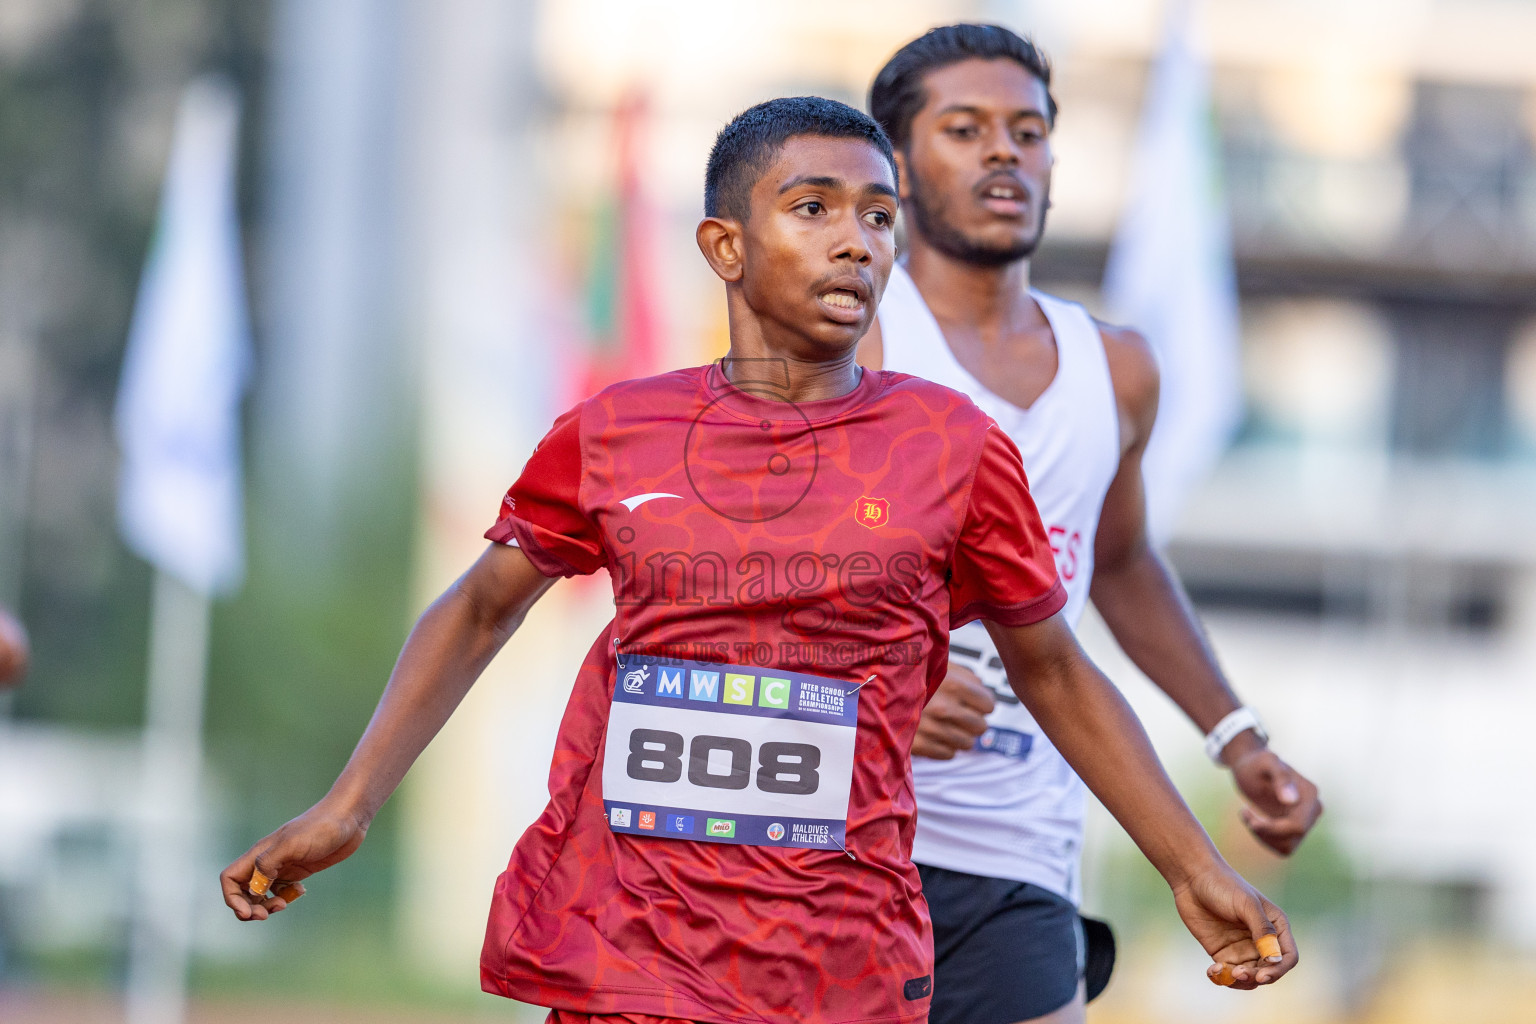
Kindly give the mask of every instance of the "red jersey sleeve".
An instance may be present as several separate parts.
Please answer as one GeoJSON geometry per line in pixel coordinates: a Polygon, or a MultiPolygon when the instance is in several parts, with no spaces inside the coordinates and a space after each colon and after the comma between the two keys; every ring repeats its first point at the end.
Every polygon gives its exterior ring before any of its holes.
{"type": "Polygon", "coordinates": [[[518,545],[538,570],[547,576],[589,575],[606,564],[606,553],[598,527],[583,512],[579,500],[583,469],[580,433],[583,405],[579,405],[558,418],[533,452],[519,477],[503,498],[498,519],[484,536],[492,542],[518,545]]]}
{"type": "Polygon", "coordinates": [[[1007,626],[1025,625],[1048,618],[1065,606],[1067,595],[1059,580],[1045,530],[1029,490],[1020,454],[1013,443],[995,424],[985,434],[971,488],[969,503],[951,566],[951,629],[981,617],[1007,626]]]}

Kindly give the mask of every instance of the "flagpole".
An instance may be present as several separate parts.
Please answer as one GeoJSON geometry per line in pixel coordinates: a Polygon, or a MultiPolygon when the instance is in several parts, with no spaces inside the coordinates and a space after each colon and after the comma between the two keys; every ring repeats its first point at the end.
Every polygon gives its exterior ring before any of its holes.
{"type": "Polygon", "coordinates": [[[202,732],[211,600],[165,572],[156,572],[153,591],[146,710],[142,747],[138,852],[127,995],[127,1024],[182,1024],[186,1017],[187,983],[198,862],[196,847],[203,754],[202,732]]]}
{"type": "Polygon", "coordinates": [[[139,784],[126,1002],[128,1024],[183,1024],[187,1007],[187,980],[200,887],[211,899],[215,882],[205,854],[200,798],[203,766],[202,731],[212,598],[237,588],[243,574],[239,409],[249,362],[248,328],[235,196],[239,98],[230,84],[215,77],[191,81],[183,93],[153,241],[142,278],[120,379],[115,419],[121,449],[118,522],[127,546],[155,567],[139,784]]]}

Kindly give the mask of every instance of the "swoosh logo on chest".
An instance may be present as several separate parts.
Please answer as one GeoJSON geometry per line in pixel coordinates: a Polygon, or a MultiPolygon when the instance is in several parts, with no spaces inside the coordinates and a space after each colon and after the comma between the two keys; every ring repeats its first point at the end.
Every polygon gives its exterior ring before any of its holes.
{"type": "Polygon", "coordinates": [[[624,499],[620,502],[630,511],[649,501],[660,498],[681,498],[680,495],[664,492],[649,492],[624,499]]]}

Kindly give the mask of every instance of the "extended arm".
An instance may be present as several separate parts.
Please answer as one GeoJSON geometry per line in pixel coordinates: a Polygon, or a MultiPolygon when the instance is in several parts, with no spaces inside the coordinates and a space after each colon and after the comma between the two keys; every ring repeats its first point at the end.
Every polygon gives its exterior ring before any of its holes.
{"type": "MultiPolygon", "coordinates": [[[[1172,569],[1148,541],[1142,459],[1157,415],[1158,370],[1144,339],[1131,330],[1102,329],[1120,416],[1122,460],[1103,504],[1095,548],[1095,567],[1090,596],[1120,647],[1147,677],[1170,697],[1204,734],[1241,704],[1224,675],[1187,596],[1172,569]]],[[[1258,734],[1248,729],[1233,739],[1222,752],[1222,762],[1233,771],[1235,784],[1252,806],[1243,808],[1243,820],[1259,839],[1281,854],[1292,853],[1322,812],[1316,786],[1274,754],[1258,734]]]]}
{"type": "Polygon", "coordinates": [[[290,902],[280,897],[258,900],[249,896],[245,887],[255,868],[275,884],[294,883],[351,855],[361,843],[374,816],[489,663],[554,580],[541,574],[518,548],[492,544],[460,579],[422,614],[408,638],[368,727],[333,787],[317,805],[260,841],[221,874],[225,902],[241,920],[264,919],[290,902]]]}
{"type": "Polygon", "coordinates": [[[1214,960],[1210,973],[1214,977],[1225,967],[1236,986],[1246,988],[1275,981],[1297,963],[1297,952],[1284,914],[1236,874],[1223,860],[1166,775],[1136,717],[1117,690],[1088,659],[1059,615],[1030,626],[1010,627],[987,623],[1013,688],[1057,749],[1127,832],[1170,885],[1179,912],[1187,927],[1214,960]],[[1280,955],[1262,957],[1257,944],[1267,935],[1278,936],[1280,955]]]}

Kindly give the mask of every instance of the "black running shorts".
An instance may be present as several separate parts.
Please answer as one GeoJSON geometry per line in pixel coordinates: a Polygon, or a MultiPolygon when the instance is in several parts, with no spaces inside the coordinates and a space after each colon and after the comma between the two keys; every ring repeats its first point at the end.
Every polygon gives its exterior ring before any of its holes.
{"type": "Polygon", "coordinates": [[[1090,976],[1090,998],[1103,988],[1113,956],[1113,945],[1106,926],[1092,921],[1092,950],[1075,906],[1062,896],[1031,883],[973,875],[925,865],[918,866],[933,925],[935,953],[934,985],[929,1017],[930,1024],[1012,1024],[1047,1014],[1071,1002],[1086,971],[1090,976]]]}

